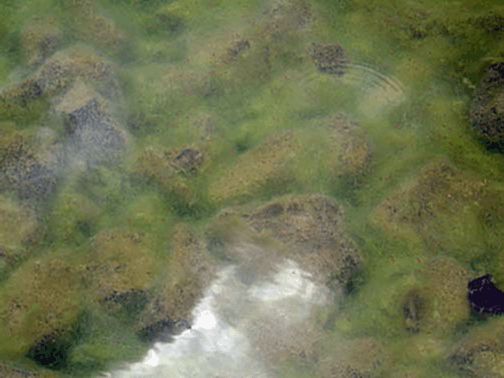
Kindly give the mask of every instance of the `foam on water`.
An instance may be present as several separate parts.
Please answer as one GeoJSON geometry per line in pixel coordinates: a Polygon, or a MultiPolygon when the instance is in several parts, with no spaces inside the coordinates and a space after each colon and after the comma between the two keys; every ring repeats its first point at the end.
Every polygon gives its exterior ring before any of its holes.
{"type": "Polygon", "coordinates": [[[258,351],[265,347],[254,335],[271,332],[261,328],[279,322],[278,332],[284,334],[290,329],[295,330],[300,323],[306,321],[316,306],[326,304],[329,300],[328,290],[314,283],[309,274],[301,269],[298,264],[290,260],[284,260],[272,274],[267,274],[250,284],[246,284],[240,278],[239,269],[234,266],[224,268],[206,292],[203,298],[193,311],[193,326],[168,343],[156,343],[143,360],[116,371],[107,374],[106,376],[119,378],[138,377],[267,377],[274,376],[271,366],[258,351]]]}

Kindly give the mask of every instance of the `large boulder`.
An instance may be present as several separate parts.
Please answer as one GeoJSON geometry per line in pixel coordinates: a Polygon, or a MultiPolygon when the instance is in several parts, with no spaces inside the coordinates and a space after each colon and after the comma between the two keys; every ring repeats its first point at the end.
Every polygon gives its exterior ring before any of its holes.
{"type": "Polygon", "coordinates": [[[504,145],[504,63],[501,62],[490,65],[487,69],[478,87],[475,92],[471,107],[470,116],[473,127],[484,142],[490,147],[501,149],[504,145]]]}

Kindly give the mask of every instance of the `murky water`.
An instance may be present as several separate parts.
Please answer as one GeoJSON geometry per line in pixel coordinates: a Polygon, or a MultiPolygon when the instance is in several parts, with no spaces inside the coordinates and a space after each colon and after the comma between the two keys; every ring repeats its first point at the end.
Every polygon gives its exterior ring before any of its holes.
{"type": "Polygon", "coordinates": [[[468,297],[468,282],[489,273],[495,288],[504,288],[504,42],[504,8],[500,1],[278,0],[221,1],[183,0],[4,0],[0,2],[0,377],[19,377],[504,377],[504,322],[498,311],[474,312],[468,297]]]}

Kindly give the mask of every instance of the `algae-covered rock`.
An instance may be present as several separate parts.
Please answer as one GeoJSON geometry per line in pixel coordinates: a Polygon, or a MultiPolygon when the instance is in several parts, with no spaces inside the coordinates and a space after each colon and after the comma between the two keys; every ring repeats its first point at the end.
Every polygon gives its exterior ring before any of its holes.
{"type": "Polygon", "coordinates": [[[279,249],[284,252],[279,255],[296,261],[305,270],[313,274],[313,279],[323,284],[339,290],[346,288],[361,268],[362,260],[358,249],[346,233],[344,211],[342,207],[329,197],[318,194],[280,197],[258,207],[249,205],[242,208],[230,208],[220,214],[213,226],[215,230],[223,229],[223,231],[217,231],[214,235],[221,235],[214,240],[226,240],[225,234],[234,229],[236,234],[242,239],[241,243],[246,242],[249,247],[243,248],[238,245],[231,239],[232,248],[224,248],[227,258],[245,260],[255,260],[259,265],[266,258],[266,265],[272,265],[275,260],[275,250],[279,249]],[[270,249],[269,256],[261,257],[265,250],[258,245],[254,248],[250,248],[260,240],[265,238],[274,241],[278,245],[265,249],[270,249]],[[237,217],[246,223],[255,235],[249,235],[230,221],[237,217]]]}
{"type": "Polygon", "coordinates": [[[59,169],[61,165],[61,146],[56,144],[47,146],[37,144],[37,141],[27,135],[21,133],[13,132],[0,135],[0,190],[14,191],[22,200],[41,200],[46,199],[54,192],[58,179],[59,169]]]}
{"type": "Polygon", "coordinates": [[[191,321],[190,312],[198,301],[213,275],[213,271],[210,262],[204,243],[187,224],[178,224],[175,228],[171,237],[171,252],[167,266],[167,271],[153,291],[149,302],[141,316],[138,325],[139,335],[144,339],[151,340],[162,339],[188,327],[191,321]]]}
{"type": "Polygon", "coordinates": [[[72,22],[69,26],[76,38],[99,47],[106,49],[110,52],[119,52],[124,48],[127,41],[127,36],[125,31],[117,25],[113,19],[101,13],[99,6],[96,1],[69,1],[65,6],[72,16],[72,22]]]}
{"type": "Polygon", "coordinates": [[[44,378],[54,378],[57,376],[53,373],[47,372],[37,372],[32,370],[19,367],[12,366],[7,364],[0,363],[0,376],[7,378],[29,378],[33,377],[44,378]]]}
{"type": "Polygon", "coordinates": [[[36,18],[26,22],[21,33],[21,44],[24,51],[24,55],[26,60],[29,65],[36,65],[41,63],[48,57],[54,53],[62,41],[63,35],[55,19],[47,18],[36,18]]]}
{"type": "Polygon", "coordinates": [[[203,154],[199,149],[191,147],[167,150],[150,146],[144,149],[139,155],[134,168],[134,173],[151,181],[159,186],[170,198],[170,200],[176,211],[183,213],[187,210],[199,205],[197,202],[199,198],[191,184],[191,180],[198,172],[203,161],[203,154]]]}
{"type": "Polygon", "coordinates": [[[322,122],[318,121],[321,127],[326,128],[328,132],[330,160],[329,167],[331,175],[335,177],[357,177],[362,175],[365,171],[371,158],[371,150],[366,135],[357,123],[352,121],[343,115],[339,114],[323,120],[322,122]]]}
{"type": "Polygon", "coordinates": [[[50,229],[53,237],[66,242],[66,243],[79,242],[91,236],[95,229],[98,219],[102,212],[96,203],[86,196],[71,190],[63,190],[59,194],[54,203],[49,224],[50,229]]]}
{"type": "Polygon", "coordinates": [[[319,370],[320,377],[329,378],[333,378],[377,377],[381,376],[390,362],[390,358],[381,343],[371,338],[362,338],[349,341],[343,341],[338,343],[330,355],[326,356],[320,361],[319,370]]]}
{"type": "Polygon", "coordinates": [[[504,142],[504,63],[495,63],[488,67],[478,87],[475,92],[470,113],[471,121],[474,128],[483,141],[491,147],[503,148],[504,142]]]}
{"type": "Polygon", "coordinates": [[[449,359],[450,363],[458,372],[471,377],[484,377],[493,378],[504,377],[504,321],[500,318],[494,318],[487,322],[476,326],[456,344],[450,354],[449,359]]]}
{"type": "Polygon", "coordinates": [[[442,160],[430,163],[419,171],[417,175],[406,180],[398,190],[394,191],[378,205],[371,215],[371,222],[384,231],[391,237],[412,241],[422,241],[433,252],[444,251],[458,257],[467,256],[474,257],[481,249],[483,245],[479,234],[482,220],[481,216],[483,200],[490,195],[487,189],[487,181],[472,172],[463,172],[447,161],[442,160]]]}
{"type": "Polygon", "coordinates": [[[20,82],[5,87],[0,93],[0,110],[2,114],[14,116],[27,110],[35,111],[29,107],[38,101],[44,106],[43,100],[62,93],[66,89],[78,78],[93,87],[101,94],[108,98],[117,98],[119,94],[119,85],[114,70],[114,65],[89,48],[81,45],[76,45],[54,53],[48,58],[44,62],[31,76],[20,82]]]}
{"type": "Polygon", "coordinates": [[[35,258],[27,262],[14,272],[0,290],[0,355],[18,358],[26,354],[38,362],[47,366],[56,367],[64,364],[65,355],[77,323],[83,299],[80,293],[80,266],[74,262],[68,261],[70,255],[62,253],[56,253],[40,258],[35,258]],[[47,344],[47,351],[43,348],[47,344]]]}
{"type": "Polygon", "coordinates": [[[195,173],[202,164],[204,159],[201,151],[191,148],[184,148],[176,155],[172,161],[172,165],[180,172],[187,174],[195,173]]]}
{"type": "Polygon", "coordinates": [[[77,45],[57,52],[47,59],[34,75],[33,79],[42,94],[53,95],[68,87],[74,80],[78,78],[89,84],[93,84],[99,91],[99,92],[107,97],[117,96],[119,92],[119,85],[114,70],[113,64],[89,48],[81,45],[77,45]]]}
{"type": "Polygon", "coordinates": [[[345,218],[343,208],[330,198],[322,195],[306,195],[304,196],[289,196],[275,200],[246,215],[247,222],[258,232],[269,236],[284,243],[288,248],[293,258],[298,259],[304,268],[317,274],[319,278],[325,277],[326,281],[334,280],[338,285],[346,286],[360,269],[361,259],[356,247],[345,233],[345,218]]]}
{"type": "Polygon", "coordinates": [[[74,158],[80,158],[89,163],[105,163],[117,160],[127,141],[126,133],[121,129],[111,113],[110,107],[105,100],[94,90],[79,80],[75,82],[54,109],[64,115],[66,129],[69,136],[67,147],[69,155],[74,158]]]}
{"type": "Polygon", "coordinates": [[[115,304],[122,305],[128,303],[130,299],[139,298],[139,303],[144,302],[145,293],[151,286],[159,268],[158,263],[145,235],[125,230],[115,229],[117,230],[105,230],[96,235],[89,256],[89,261],[86,266],[87,274],[86,280],[93,289],[93,295],[97,300],[110,305],[113,309],[115,304]]]}
{"type": "Polygon", "coordinates": [[[217,202],[224,202],[234,199],[252,197],[271,186],[280,187],[287,181],[292,181],[293,177],[289,174],[288,167],[289,163],[295,159],[297,153],[303,148],[301,142],[296,134],[292,132],[288,132],[272,136],[256,147],[239,156],[236,162],[210,183],[208,189],[210,198],[217,202]]]}
{"type": "Polygon", "coordinates": [[[346,66],[348,65],[349,61],[343,48],[338,44],[326,44],[314,43],[309,47],[308,52],[315,65],[320,72],[325,73],[334,74],[341,77],[345,72],[346,66]]]}
{"type": "Polygon", "coordinates": [[[0,196],[0,273],[12,266],[22,257],[28,252],[30,242],[36,241],[38,224],[34,214],[30,209],[18,204],[7,198],[0,196]]]}
{"type": "Polygon", "coordinates": [[[424,332],[434,334],[445,334],[452,331],[469,320],[470,316],[470,308],[467,297],[467,283],[469,279],[469,272],[454,260],[449,258],[435,258],[429,262],[419,274],[417,286],[413,287],[406,296],[403,303],[403,313],[405,321],[405,327],[411,332],[424,332]]]}

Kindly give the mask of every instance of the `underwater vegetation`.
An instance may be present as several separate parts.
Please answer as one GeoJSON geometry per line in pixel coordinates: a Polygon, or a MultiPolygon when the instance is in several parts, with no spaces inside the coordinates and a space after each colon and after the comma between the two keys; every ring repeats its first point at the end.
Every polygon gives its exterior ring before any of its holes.
{"type": "Polygon", "coordinates": [[[285,258],[306,270],[316,284],[327,289],[331,300],[312,311],[305,325],[291,333],[274,323],[263,324],[252,342],[262,346],[261,357],[274,377],[504,377],[504,320],[494,311],[471,311],[467,284],[478,277],[493,277],[492,288],[504,287],[504,7],[499,1],[369,0],[241,0],[237,1],[167,0],[3,0],[0,5],[0,377],[92,377],[140,359],[155,341],[169,341],[191,327],[192,311],[224,265],[235,264],[243,284],[254,282],[285,258]]]}

